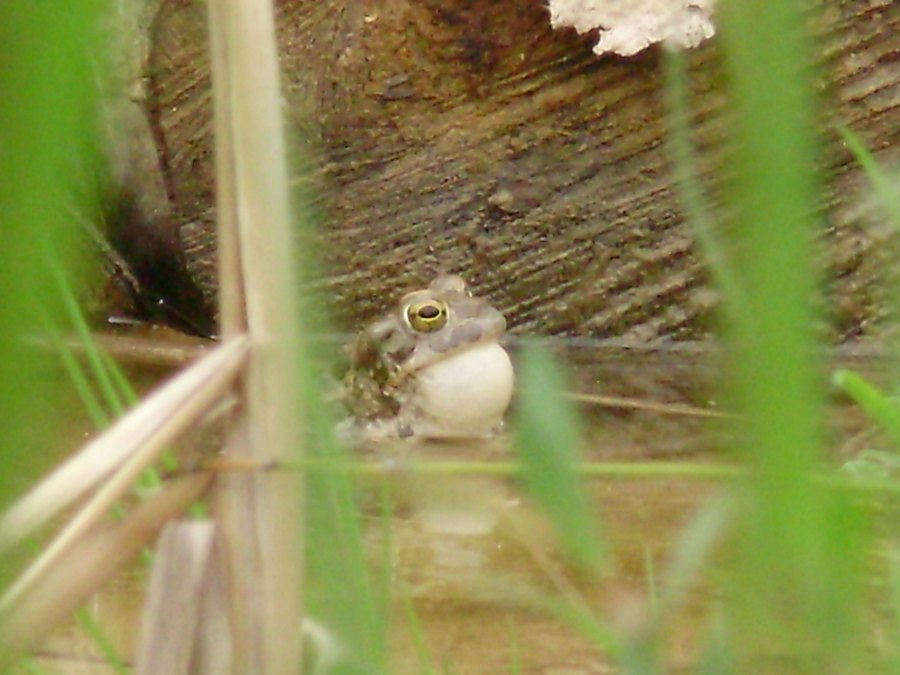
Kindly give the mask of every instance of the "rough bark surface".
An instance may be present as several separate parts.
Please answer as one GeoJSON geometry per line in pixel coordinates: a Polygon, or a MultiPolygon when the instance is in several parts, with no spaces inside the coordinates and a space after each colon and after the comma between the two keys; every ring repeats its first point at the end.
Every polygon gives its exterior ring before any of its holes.
{"type": "MultiPolygon", "coordinates": [[[[717,299],[707,282],[674,187],[667,147],[661,54],[653,51],[634,58],[595,57],[592,37],[551,31],[544,3],[537,0],[331,0],[327,2],[282,1],[279,8],[279,31],[288,111],[318,168],[297,178],[315,183],[321,211],[322,281],[338,324],[352,330],[390,305],[397,294],[426,284],[436,272],[458,272],[505,312],[514,331],[604,337],[692,339],[706,335],[717,299]]],[[[150,50],[145,62],[145,109],[163,178],[154,219],[133,219],[118,240],[133,240],[135,228],[151,227],[206,300],[180,310],[201,315],[213,312],[215,262],[210,97],[204,2],[164,0],[149,27],[150,50]]],[[[890,0],[842,0],[829,3],[821,33],[826,125],[845,123],[888,165],[900,162],[900,5],[890,0]]],[[[890,228],[871,206],[865,177],[831,131],[826,151],[827,190],[823,258],[828,278],[829,319],[838,340],[866,334],[880,313],[878,255],[890,228]]],[[[717,202],[725,142],[723,65],[714,40],[690,55],[693,137],[700,179],[717,202]]]]}

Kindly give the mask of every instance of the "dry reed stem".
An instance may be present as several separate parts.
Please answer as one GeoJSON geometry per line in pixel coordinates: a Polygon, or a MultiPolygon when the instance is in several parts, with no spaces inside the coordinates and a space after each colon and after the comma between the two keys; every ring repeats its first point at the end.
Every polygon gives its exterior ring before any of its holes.
{"type": "MultiPolygon", "coordinates": [[[[209,3],[215,114],[217,200],[219,224],[221,310],[222,334],[226,337],[246,331],[252,344],[242,391],[246,405],[243,419],[236,419],[227,448],[228,456],[280,463],[295,459],[301,443],[298,396],[297,349],[294,339],[298,326],[294,293],[297,288],[290,228],[287,172],[272,0],[237,0],[209,3]]],[[[219,482],[219,516],[230,575],[232,622],[235,627],[235,667],[239,672],[298,673],[300,666],[300,587],[302,576],[302,477],[279,470],[265,474],[233,475],[219,482]]]]}
{"type": "MultiPolygon", "coordinates": [[[[216,344],[205,338],[180,336],[178,341],[168,340],[162,343],[158,337],[124,335],[92,332],[91,338],[98,350],[105,353],[118,363],[123,364],[163,368],[178,368],[185,367],[213,349],[216,344]]],[[[34,340],[39,346],[57,353],[60,341],[67,348],[80,355],[87,351],[83,339],[77,337],[63,337],[59,340],[38,339],[34,340]]]]}
{"type": "Polygon", "coordinates": [[[33,586],[0,613],[0,671],[13,664],[18,655],[31,648],[44,639],[55,626],[68,620],[72,612],[108,581],[131,559],[154,538],[164,524],[202,496],[212,479],[207,474],[194,474],[176,479],[159,493],[137,507],[126,520],[111,527],[98,529],[79,540],[66,558],[55,560],[42,576],[41,583],[33,586]]]}
{"type": "Polygon", "coordinates": [[[0,552],[31,534],[87,492],[125,462],[137,460],[142,468],[157,458],[161,451],[180,434],[196,422],[221,396],[233,381],[245,361],[248,346],[246,339],[238,339],[220,345],[149,395],[142,404],[132,409],[105,432],[60,466],[14,505],[0,520],[0,552]]]}
{"type": "Polygon", "coordinates": [[[224,20],[217,18],[219,9],[213,4],[209,6],[210,42],[210,53],[213,84],[215,171],[215,183],[218,266],[218,317],[220,334],[224,337],[246,333],[248,329],[248,323],[242,266],[237,195],[237,173],[233,127],[235,123],[231,102],[234,93],[231,72],[232,67],[228,31],[224,26],[224,20]]]}

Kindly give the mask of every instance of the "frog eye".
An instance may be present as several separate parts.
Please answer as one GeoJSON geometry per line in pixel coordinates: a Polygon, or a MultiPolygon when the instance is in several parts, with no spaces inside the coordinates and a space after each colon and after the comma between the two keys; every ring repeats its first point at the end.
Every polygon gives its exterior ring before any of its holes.
{"type": "Polygon", "coordinates": [[[445,302],[437,300],[428,300],[420,302],[414,303],[408,306],[406,312],[406,316],[410,326],[417,332],[426,333],[438,331],[446,325],[448,317],[448,308],[445,302]]]}

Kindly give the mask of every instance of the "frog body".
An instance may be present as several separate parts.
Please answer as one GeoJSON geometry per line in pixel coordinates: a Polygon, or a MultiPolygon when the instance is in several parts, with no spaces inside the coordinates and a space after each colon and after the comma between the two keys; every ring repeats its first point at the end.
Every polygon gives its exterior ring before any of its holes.
{"type": "Polygon", "coordinates": [[[366,438],[488,438],[502,429],[502,419],[512,397],[514,377],[510,357],[499,342],[507,327],[503,315],[485,299],[472,296],[462,278],[454,275],[438,276],[426,289],[406,294],[391,313],[367,326],[356,339],[351,349],[351,370],[346,380],[356,429],[366,438]]]}

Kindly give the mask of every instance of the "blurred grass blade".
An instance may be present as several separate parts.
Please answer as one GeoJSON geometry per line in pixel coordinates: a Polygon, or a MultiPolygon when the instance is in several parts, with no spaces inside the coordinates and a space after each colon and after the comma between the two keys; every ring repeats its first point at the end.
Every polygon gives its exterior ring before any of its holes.
{"type": "Polygon", "coordinates": [[[744,296],[746,291],[742,289],[729,253],[727,242],[716,225],[712,211],[708,204],[698,180],[691,146],[686,55],[680,50],[670,50],[665,53],[664,59],[669,129],[668,142],[677,184],[688,222],[696,238],[704,262],[710,268],[714,280],[736,311],[745,306],[744,296]]]}
{"type": "Polygon", "coordinates": [[[105,72],[105,41],[98,27],[106,3],[100,0],[74,0],[64,3],[0,2],[0,126],[0,231],[3,237],[3,264],[0,271],[0,411],[6,423],[0,448],[0,466],[9,471],[0,482],[0,509],[9,503],[14,489],[28,482],[27,476],[43,465],[44,453],[35,450],[48,439],[48,425],[35,423],[42,416],[49,418],[60,398],[48,374],[46,359],[32,349],[23,338],[40,333],[40,310],[49,303],[52,285],[45,262],[53,250],[55,264],[68,265],[74,262],[70,213],[73,202],[79,207],[93,200],[92,179],[100,153],[94,113],[98,102],[97,74],[105,72]]]}
{"type": "Polygon", "coordinates": [[[892,185],[887,175],[878,164],[873,156],[857,135],[844,125],[839,125],[838,129],[844,141],[869,178],[875,191],[885,210],[891,218],[895,227],[900,228],[900,186],[892,185]]]}
{"type": "Polygon", "coordinates": [[[538,611],[555,617],[564,622],[613,659],[619,659],[622,654],[621,635],[601,617],[601,612],[597,611],[586,602],[584,597],[573,587],[556,589],[560,592],[553,594],[542,588],[505,577],[497,577],[492,581],[493,593],[507,606],[511,605],[526,608],[529,612],[538,611]]]}
{"type": "Polygon", "coordinates": [[[564,379],[560,369],[547,350],[529,346],[523,353],[519,365],[519,374],[521,385],[514,423],[515,446],[521,458],[525,486],[555,527],[566,549],[576,562],[589,569],[599,570],[605,555],[596,520],[578,471],[579,457],[578,452],[582,437],[577,411],[565,397],[564,379]]]}
{"type": "Polygon", "coordinates": [[[100,393],[114,417],[122,415],[126,408],[126,398],[114,378],[103,356],[94,339],[71,285],[58,264],[52,267],[54,283],[58,294],[62,301],[62,306],[68,318],[75,330],[86,357],[87,367],[95,379],[100,393]]]}
{"type": "Polygon", "coordinates": [[[403,602],[408,624],[415,650],[418,656],[419,662],[418,672],[422,673],[422,675],[438,675],[438,670],[436,667],[434,659],[429,648],[424,628],[416,610],[413,600],[410,594],[407,592],[403,594],[403,602]]]}
{"type": "Polygon", "coordinates": [[[51,334],[54,346],[62,362],[68,378],[86,411],[92,425],[97,429],[102,429],[109,425],[111,419],[88,375],[87,371],[78,359],[70,346],[66,343],[58,329],[54,326],[47,331],[51,334]]]}
{"type": "Polygon", "coordinates": [[[81,627],[91,638],[96,645],[105,662],[105,666],[118,675],[128,675],[131,671],[127,664],[127,660],[120,653],[107,632],[90,611],[84,608],[79,608],[75,613],[76,620],[81,627]]]}
{"type": "Polygon", "coordinates": [[[137,506],[123,522],[110,526],[99,526],[75,543],[65,558],[59,558],[41,574],[41,582],[30,587],[26,592],[7,604],[8,596],[4,598],[4,607],[0,612],[0,672],[6,672],[5,668],[16,654],[40,644],[53,628],[68,620],[72,612],[90,598],[145,546],[149,544],[166,523],[181,513],[209,487],[211,476],[207,474],[191,474],[173,480],[163,492],[137,506]]]}
{"type": "Polygon", "coordinates": [[[733,515],[733,504],[727,496],[717,496],[702,507],[680,533],[666,567],[662,583],[661,612],[670,614],[678,611],[685,602],[688,591],[699,581],[702,573],[709,563],[717,545],[721,543],[727,527],[731,522],[733,515]]]}
{"type": "MultiPolygon", "coordinates": [[[[348,657],[335,664],[330,672],[344,674],[387,672],[386,657],[387,653],[386,642],[388,598],[378,596],[378,592],[385,592],[390,587],[386,581],[392,573],[392,568],[385,569],[376,590],[367,568],[362,530],[350,475],[341,468],[345,463],[344,453],[334,440],[331,417],[320,399],[321,386],[312,373],[305,373],[305,395],[310,406],[309,455],[312,460],[320,462],[318,468],[307,472],[307,612],[336,635],[337,640],[346,647],[348,657]]],[[[389,518],[391,508],[382,503],[383,513],[389,518]]],[[[382,551],[383,562],[389,553],[382,551]]]]}
{"type": "Polygon", "coordinates": [[[519,634],[514,620],[509,615],[507,617],[509,648],[509,665],[508,672],[512,675],[523,675],[522,657],[519,634]]]}
{"type": "Polygon", "coordinates": [[[817,231],[820,193],[815,85],[819,74],[812,67],[814,52],[809,37],[812,4],[803,0],[726,0],[719,13],[730,84],[733,141],[730,204],[735,220],[735,266],[747,295],[740,306],[731,306],[734,396],[743,414],[741,449],[752,470],[741,501],[727,605],[738,662],[746,664],[777,651],[798,672],[819,672],[825,662],[832,672],[855,672],[858,638],[855,596],[858,551],[836,545],[836,536],[851,536],[865,551],[864,538],[853,523],[831,522],[848,515],[813,477],[820,464],[823,368],[816,346],[816,298],[821,270],[813,263],[812,243],[817,231]]]}
{"type": "Polygon", "coordinates": [[[366,567],[359,518],[347,475],[328,468],[311,472],[308,479],[308,551],[309,583],[307,602],[309,613],[333,631],[349,653],[349,658],[334,666],[336,673],[354,673],[385,672],[385,635],[387,620],[383,611],[387,602],[378,602],[366,567]]]}
{"type": "Polygon", "coordinates": [[[861,376],[853,371],[839,370],[833,374],[833,382],[845,392],[876,422],[882,427],[896,447],[900,450],[900,405],[893,399],[887,396],[861,376]]]}
{"type": "Polygon", "coordinates": [[[623,660],[630,673],[660,672],[660,650],[666,627],[675,622],[684,606],[691,590],[699,581],[704,571],[708,569],[713,554],[733,516],[733,506],[729,497],[717,496],[704,505],[692,518],[679,534],[662,576],[657,611],[652,612],[652,622],[647,629],[639,632],[635,638],[625,645],[623,660]]]}
{"type": "Polygon", "coordinates": [[[893,641],[887,656],[886,671],[895,675],[900,675],[900,551],[895,546],[888,550],[887,559],[890,605],[890,610],[892,614],[893,641]]]}
{"type": "Polygon", "coordinates": [[[735,667],[730,634],[726,616],[721,605],[716,604],[712,609],[707,625],[707,633],[703,651],[696,668],[697,675],[732,675],[741,672],[735,667]]]}
{"type": "Polygon", "coordinates": [[[4,550],[31,534],[98,484],[102,491],[111,485],[110,475],[140,459],[141,468],[154,461],[171,441],[201,417],[223,394],[231,384],[244,363],[248,348],[246,340],[236,339],[216,347],[187,369],[160,387],[145,400],[144,404],[117,421],[111,428],[61,465],[21,499],[0,518],[0,550],[4,550]]]}
{"type": "Polygon", "coordinates": [[[852,490],[833,489],[826,494],[822,557],[824,561],[819,569],[807,571],[816,577],[818,595],[814,607],[816,621],[813,625],[815,630],[819,630],[818,639],[823,646],[822,652],[835,666],[835,672],[855,672],[865,663],[865,655],[869,647],[867,634],[870,628],[865,614],[866,600],[871,588],[867,575],[869,571],[870,555],[873,543],[869,506],[859,500],[852,490]]]}

